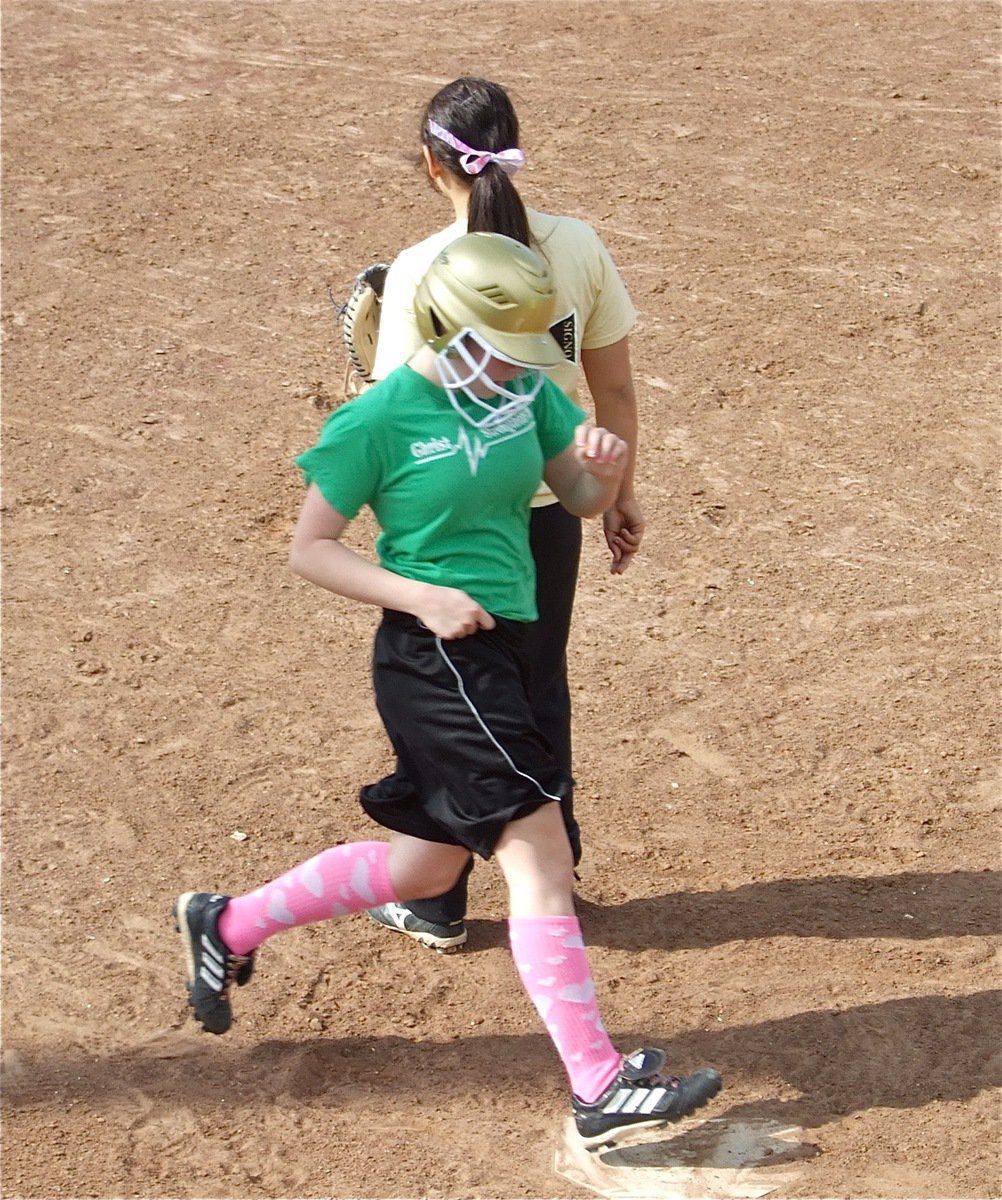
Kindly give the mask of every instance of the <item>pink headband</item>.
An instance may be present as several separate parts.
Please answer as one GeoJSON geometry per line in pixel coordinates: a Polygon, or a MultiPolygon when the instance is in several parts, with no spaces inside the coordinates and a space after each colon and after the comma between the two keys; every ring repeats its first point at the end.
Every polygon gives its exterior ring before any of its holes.
{"type": "Polygon", "coordinates": [[[460,152],[460,165],[468,175],[478,175],[489,163],[497,163],[506,174],[512,175],[525,163],[525,156],[520,149],[507,149],[497,153],[472,149],[435,122],[428,120],[428,129],[430,133],[460,152]]]}

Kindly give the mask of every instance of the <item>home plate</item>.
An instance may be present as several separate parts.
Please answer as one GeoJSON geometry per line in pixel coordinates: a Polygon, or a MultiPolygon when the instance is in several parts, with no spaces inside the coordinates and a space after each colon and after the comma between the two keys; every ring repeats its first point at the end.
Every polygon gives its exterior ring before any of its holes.
{"type": "Polygon", "coordinates": [[[616,1145],[590,1151],[582,1144],[572,1118],[567,1121],[555,1155],[554,1168],[558,1175],[608,1198],[636,1200],[756,1200],[800,1177],[801,1170],[775,1170],[779,1165],[816,1156],[817,1146],[799,1141],[802,1129],[766,1120],[738,1121],[712,1118],[665,1141],[663,1130],[643,1131],[650,1140],[640,1141],[641,1132],[617,1139],[616,1145]]]}

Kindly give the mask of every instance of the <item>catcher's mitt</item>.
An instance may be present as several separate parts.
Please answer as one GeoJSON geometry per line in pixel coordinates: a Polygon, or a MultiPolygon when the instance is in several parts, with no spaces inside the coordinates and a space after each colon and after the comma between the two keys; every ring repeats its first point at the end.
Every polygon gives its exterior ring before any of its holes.
{"type": "Polygon", "coordinates": [[[357,274],[349,299],[337,309],[342,326],[342,337],[348,360],[344,383],[344,399],[348,400],[364,391],[374,381],[372,375],[375,359],[379,328],[380,308],[388,264],[376,263],[357,274]]]}

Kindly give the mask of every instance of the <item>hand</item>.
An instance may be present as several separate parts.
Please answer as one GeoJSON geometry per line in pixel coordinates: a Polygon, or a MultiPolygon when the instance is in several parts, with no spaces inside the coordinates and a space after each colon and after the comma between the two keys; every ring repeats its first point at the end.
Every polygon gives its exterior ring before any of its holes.
{"type": "Polygon", "coordinates": [[[605,537],[612,556],[610,571],[614,574],[622,574],[627,568],[640,545],[645,528],[645,522],[638,503],[632,499],[618,499],[615,503],[603,516],[605,537]]]}
{"type": "Polygon", "coordinates": [[[613,478],[622,473],[627,462],[628,448],[627,443],[609,430],[585,422],[578,426],[575,432],[575,454],[578,463],[584,471],[598,478],[613,478]]]}
{"type": "Polygon", "coordinates": [[[412,612],[431,632],[447,640],[459,639],[474,633],[479,629],[493,629],[496,623],[493,617],[462,590],[434,585],[426,585],[412,612]]]}

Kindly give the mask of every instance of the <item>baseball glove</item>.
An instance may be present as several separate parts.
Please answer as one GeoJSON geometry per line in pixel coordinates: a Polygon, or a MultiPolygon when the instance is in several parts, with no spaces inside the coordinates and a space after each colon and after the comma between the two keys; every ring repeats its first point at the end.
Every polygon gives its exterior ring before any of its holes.
{"type": "Polygon", "coordinates": [[[366,268],[357,275],[349,299],[337,309],[342,328],[342,337],[348,360],[344,383],[344,399],[348,400],[358,395],[373,382],[372,371],[374,366],[379,329],[380,309],[388,264],[376,263],[366,268]]]}

